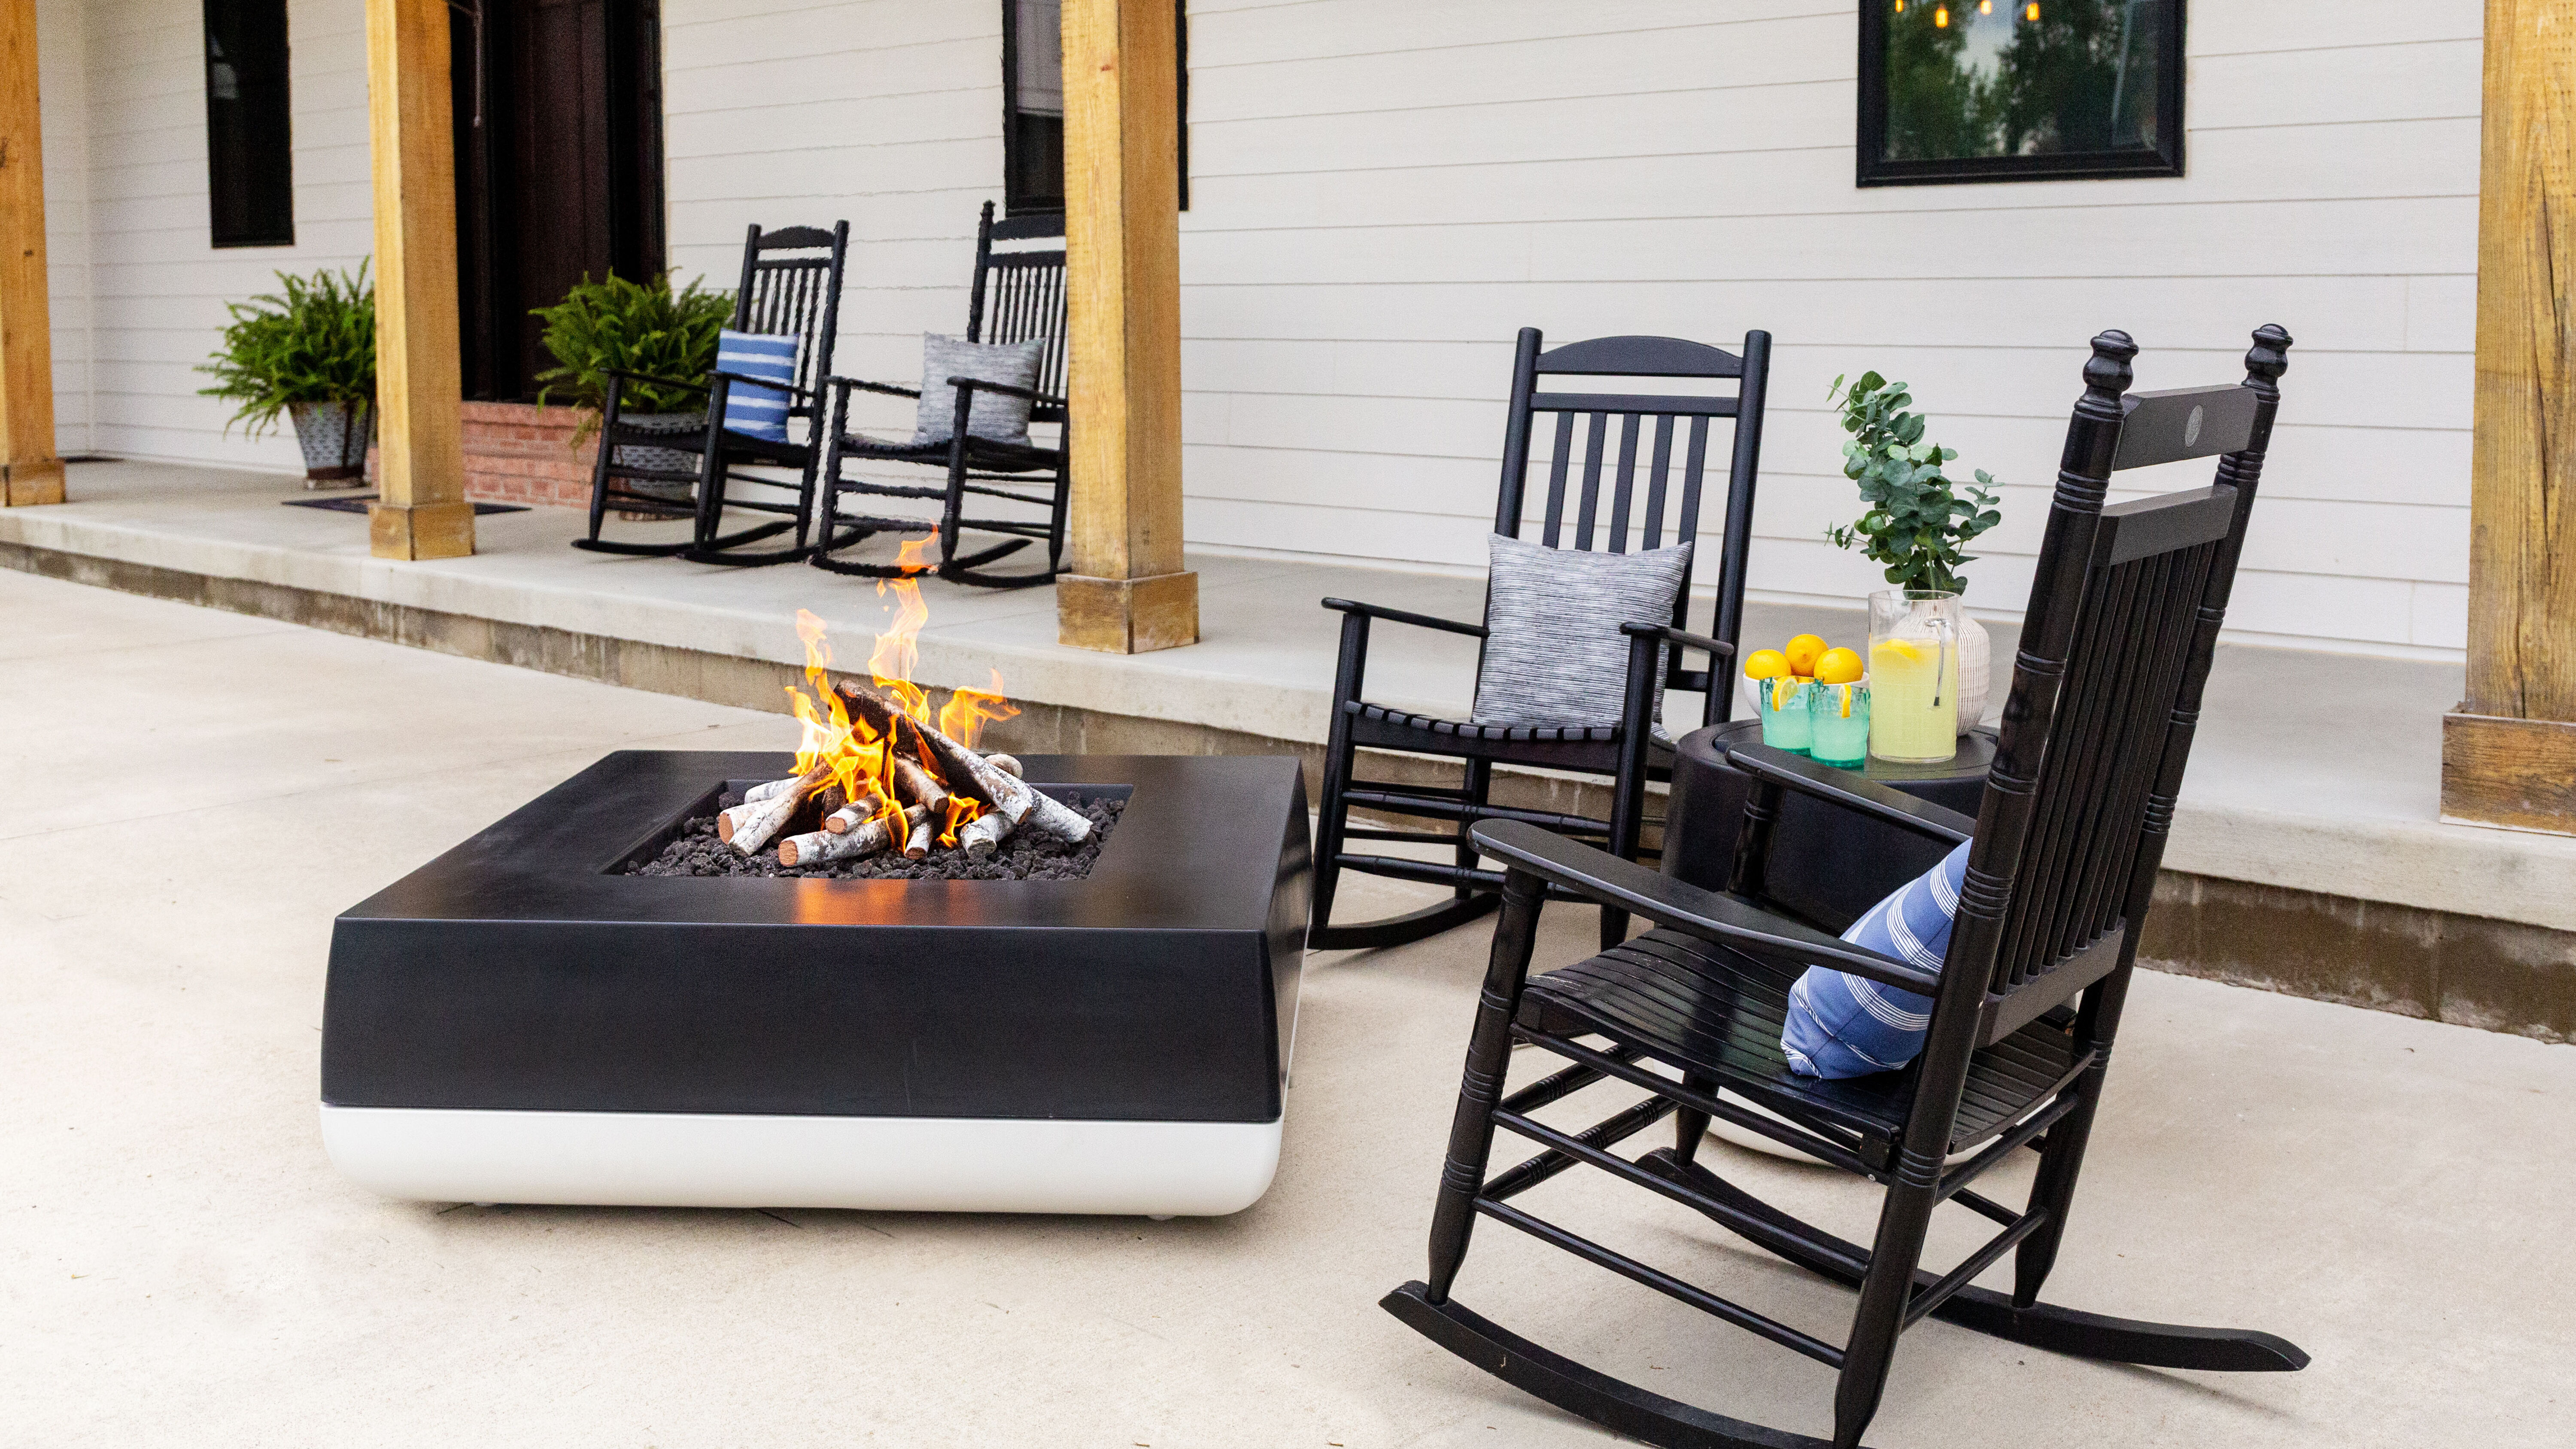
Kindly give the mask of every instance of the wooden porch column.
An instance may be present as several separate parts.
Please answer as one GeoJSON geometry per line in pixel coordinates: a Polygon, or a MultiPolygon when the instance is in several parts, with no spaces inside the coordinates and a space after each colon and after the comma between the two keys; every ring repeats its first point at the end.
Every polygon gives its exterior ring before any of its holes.
{"type": "Polygon", "coordinates": [[[449,8],[445,0],[367,0],[368,91],[373,160],[377,318],[380,500],[370,510],[371,553],[380,558],[422,559],[464,556],[474,552],[473,513],[462,492],[461,377],[449,64],[449,8]]]}
{"type": "Polygon", "coordinates": [[[1071,491],[1067,572],[1058,578],[1059,638],[1066,645],[1131,654],[1195,643],[1198,637],[1198,579],[1183,568],[1177,250],[1178,150],[1176,8],[1169,0],[1065,0],[1062,9],[1070,356],[1069,365],[1071,491]]]}
{"type": "Polygon", "coordinates": [[[2486,0],[2467,697],[2444,723],[2442,810],[2445,818],[2576,834],[2576,323],[2565,291],[2576,276],[2576,0],[2486,0]]]}
{"type": "Polygon", "coordinates": [[[63,502],[64,469],[56,453],[50,345],[43,178],[40,131],[35,0],[0,0],[0,507],[63,502]]]}

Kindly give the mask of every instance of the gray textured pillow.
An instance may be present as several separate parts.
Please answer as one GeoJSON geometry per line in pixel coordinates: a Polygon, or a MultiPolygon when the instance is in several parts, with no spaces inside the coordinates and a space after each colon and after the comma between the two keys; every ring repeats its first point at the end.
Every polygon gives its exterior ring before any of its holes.
{"type": "MultiPolygon", "coordinates": [[[[1513,726],[1592,727],[1620,724],[1630,643],[1620,624],[1670,622],[1691,554],[1691,544],[1632,554],[1558,549],[1492,534],[1489,539],[1488,637],[1472,717],[1475,723],[1513,726]]],[[[1656,715],[1662,710],[1659,679],[1656,715]]]]}
{"type": "MultiPolygon", "coordinates": [[[[1034,388],[1043,342],[1035,339],[1013,344],[986,344],[926,333],[920,402],[914,439],[915,445],[946,442],[953,436],[957,390],[948,383],[949,377],[966,376],[1022,388],[1034,388]]],[[[973,395],[967,430],[970,437],[1025,446],[1031,405],[1027,398],[978,389],[973,395]]]]}

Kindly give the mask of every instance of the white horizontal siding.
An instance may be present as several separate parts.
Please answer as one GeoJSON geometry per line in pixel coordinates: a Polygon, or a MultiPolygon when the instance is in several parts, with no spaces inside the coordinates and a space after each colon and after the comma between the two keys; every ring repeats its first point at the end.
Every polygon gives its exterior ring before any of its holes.
{"type": "MultiPolygon", "coordinates": [[[[2234,377],[2249,326],[2280,320],[2300,338],[2233,624],[2251,638],[2456,654],[2464,634],[2481,11],[2472,0],[2292,0],[2194,9],[2186,178],[1861,190],[1851,184],[1856,25],[1849,0],[1594,0],[1192,0],[1192,209],[1182,220],[1187,531],[1193,544],[1472,569],[1490,521],[1512,332],[1534,324],[1559,341],[1617,332],[1667,332],[1732,346],[1752,326],[1778,339],[1751,582],[1760,596],[1845,601],[1877,584],[1874,568],[1821,542],[1822,528],[1855,512],[1824,390],[1833,376],[1872,368],[1910,380],[1940,439],[2003,479],[2007,523],[1980,543],[1971,599],[2002,615],[2021,601],[2086,337],[2109,325],[2138,336],[2142,389],[2234,377]]],[[[1000,0],[665,0],[666,138],[672,263],[729,286],[745,224],[853,223],[839,371],[903,382],[918,376],[919,334],[963,327],[975,213],[1000,187],[1000,0]]],[[[360,0],[294,0],[297,247],[217,253],[205,244],[203,101],[196,0],[44,0],[57,371],[67,447],[293,466],[291,442],[223,436],[221,406],[193,394],[228,301],[270,288],[273,270],[353,263],[371,244],[360,0]]],[[[861,421],[900,428],[909,405],[871,399],[861,421]]]]}
{"type": "MultiPolygon", "coordinates": [[[[231,406],[196,394],[211,379],[193,370],[214,352],[231,302],[276,290],[276,272],[356,265],[373,250],[362,0],[290,0],[289,27],[296,245],[216,250],[210,243],[200,0],[50,0],[41,43],[45,65],[49,208],[59,187],[77,190],[84,235],[76,288],[86,336],[80,347],[81,387],[92,422],[79,448],[135,457],[162,457],[301,471],[291,433],[284,428],[255,440],[226,425],[231,406]],[[54,88],[57,70],[77,81],[69,101],[54,88]],[[67,153],[55,137],[74,131],[79,145],[67,153]]],[[[54,254],[58,398],[64,390],[66,260],[54,254]]],[[[64,449],[76,446],[58,425],[64,449]]]]}
{"type": "MultiPolygon", "coordinates": [[[[1939,437],[2003,479],[2007,523],[1980,543],[1971,599],[2006,615],[2021,602],[2087,337],[2109,325],[2138,336],[2142,389],[2233,378],[2252,325],[2280,320],[2300,339],[2233,622],[2245,635],[2353,647],[2457,652],[2464,628],[2481,12],[2471,0],[2308,0],[2195,9],[2190,42],[2186,178],[1863,190],[1851,184],[1856,27],[1849,0],[1766,0],[1715,7],[1684,0],[1195,1],[1192,6],[1192,209],[1183,219],[1186,528],[1193,544],[1473,568],[1490,524],[1512,333],[1533,324],[1560,340],[1634,330],[1733,344],[1751,326],[1777,337],[1751,585],[1764,597],[1845,601],[1879,583],[1871,565],[1822,543],[1822,529],[1856,512],[1824,393],[1831,378],[1872,368],[1910,380],[1939,437]]],[[[748,0],[666,0],[673,260],[722,281],[736,264],[742,224],[850,218],[854,231],[840,370],[901,381],[918,374],[918,333],[962,325],[974,211],[1000,184],[999,0],[886,0],[808,6],[748,0]]],[[[2166,470],[2123,482],[2151,490],[2203,481],[2166,470]]]]}

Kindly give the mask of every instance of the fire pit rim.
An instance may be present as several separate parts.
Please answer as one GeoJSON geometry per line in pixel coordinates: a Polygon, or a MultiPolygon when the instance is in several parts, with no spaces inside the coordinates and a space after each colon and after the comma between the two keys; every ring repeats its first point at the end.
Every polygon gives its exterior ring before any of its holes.
{"type": "Polygon", "coordinates": [[[1056,787],[1117,786],[1129,789],[1128,805],[1089,874],[1080,879],[958,880],[792,877],[651,876],[612,872],[624,855],[705,794],[710,783],[792,774],[792,754],[781,751],[620,750],[612,752],[339,916],[344,921],[585,920],[607,927],[679,924],[905,925],[970,929],[1265,929],[1277,844],[1231,827],[1237,807],[1265,807],[1288,775],[1302,780],[1301,762],[1290,756],[1023,755],[1031,782],[1056,787]]]}

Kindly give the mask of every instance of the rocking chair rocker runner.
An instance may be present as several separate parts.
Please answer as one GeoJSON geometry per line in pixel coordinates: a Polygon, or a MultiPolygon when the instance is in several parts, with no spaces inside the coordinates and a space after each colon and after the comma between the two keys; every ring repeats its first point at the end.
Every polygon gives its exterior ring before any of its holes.
{"type": "Polygon", "coordinates": [[[1068,496],[1067,299],[1062,216],[1017,217],[996,221],[992,202],[982,209],[965,341],[995,344],[1040,343],[1035,385],[1027,388],[969,376],[922,379],[925,390],[943,381],[955,389],[955,414],[948,436],[934,439],[886,439],[851,431],[846,420],[853,391],[918,399],[922,390],[838,376],[829,379],[834,395],[823,470],[822,519],[827,541],[810,559],[815,566],[838,573],[894,578],[917,570],[834,557],[836,551],[878,533],[937,530],[939,577],[977,586],[1009,588],[1048,584],[1060,568],[1066,533],[1068,496]],[[1054,446],[973,435],[968,424],[977,392],[1006,394],[1029,402],[1028,422],[1058,424],[1061,432],[1054,446]],[[877,482],[844,475],[850,462],[912,464],[945,470],[942,484],[877,482]],[[939,501],[937,520],[841,512],[845,498],[881,497],[939,501]],[[1045,568],[997,575],[985,567],[1035,542],[1047,545],[1045,568]],[[966,515],[970,499],[996,499],[1043,512],[1009,517],[966,515]],[[966,531],[1004,534],[1004,542],[961,553],[959,537],[966,531]],[[996,243],[1041,243],[1039,247],[996,250],[996,243]]]}
{"type": "Polygon", "coordinates": [[[594,551],[647,556],[683,556],[705,564],[756,565],[784,562],[807,555],[821,420],[819,383],[831,367],[849,225],[841,220],[829,232],[810,227],[748,228],[732,330],[799,337],[793,381],[787,385],[789,431],[802,419],[806,438],[775,441],[747,436],[724,426],[729,390],[737,381],[777,389],[780,384],[719,370],[697,379],[671,379],[612,369],[604,401],[587,535],[573,546],[594,551]],[[687,389],[707,397],[707,414],[702,430],[675,434],[638,427],[624,417],[623,389],[634,380],[687,389]],[[645,544],[608,540],[601,536],[609,510],[694,523],[687,542],[645,544]],[[795,489],[796,502],[727,499],[729,482],[795,489]],[[694,454],[696,462],[686,470],[630,460],[630,448],[694,454]],[[727,507],[782,517],[729,534],[719,532],[727,507]],[[791,470],[799,476],[793,484],[734,472],[743,466],[791,470]],[[795,545],[783,550],[745,551],[749,544],[794,530],[795,545]]]}
{"type": "MultiPolygon", "coordinates": [[[[1519,820],[1602,841],[1622,859],[1638,852],[1646,781],[1669,776],[1670,746],[1656,734],[1654,714],[1662,688],[1705,694],[1704,724],[1728,719],[1733,694],[1728,666],[1739,635],[1771,339],[1766,331],[1747,332],[1741,356],[1681,339],[1639,336],[1597,338],[1543,351],[1538,328],[1519,332],[1494,532],[1519,538],[1535,417],[1554,415],[1541,541],[1548,547],[1628,553],[1632,536],[1643,551],[1696,538],[1712,418],[1734,419],[1713,638],[1685,631],[1690,571],[1684,569],[1669,621],[1615,620],[1631,643],[1619,726],[1504,726],[1433,718],[1368,702],[1362,695],[1372,621],[1380,620],[1487,639],[1488,627],[1329,598],[1323,606],[1344,614],[1322,798],[1309,946],[1318,950],[1388,947],[1422,939],[1488,913],[1498,901],[1504,873],[1480,868],[1469,830],[1479,819],[1519,820]],[[1497,805],[1488,799],[1497,762],[1610,776],[1616,779],[1610,820],[1497,805]],[[1454,898],[1406,915],[1343,927],[1329,924],[1340,874],[1344,869],[1453,887],[1454,898]],[[1462,785],[1442,787],[1356,779],[1355,755],[1362,748],[1454,757],[1465,762],[1462,785]],[[1575,375],[1671,380],[1734,380],[1732,394],[1539,392],[1540,377],[1575,375]],[[1455,846],[1455,864],[1347,852],[1349,841],[1393,841],[1455,846]],[[1449,832],[1360,828],[1348,823],[1352,808],[1456,822],[1449,832]],[[1684,669],[1684,649],[1708,653],[1708,669],[1684,669]]],[[[1626,933],[1626,913],[1610,909],[1601,922],[1605,947],[1626,933]]]]}
{"type": "Polygon", "coordinates": [[[1599,1374],[1486,1321],[1450,1296],[1479,1215],[1505,1223],[1838,1370],[1832,1445],[1853,1449],[1876,1410],[1898,1336],[1927,1315],[2029,1346],[2108,1361],[2202,1370],[2297,1370],[2308,1356],[2270,1334],[2117,1320],[2038,1302],[2065,1228],[2271,430],[2290,337],[2271,325],[2256,331],[2243,384],[2127,395],[2135,344],[2118,331],[2097,337],[2070,428],[1988,791],[1976,820],[1776,750],[1745,746],[1730,757],[1755,779],[1726,892],[1706,891],[1513,820],[1477,826],[1476,842],[1510,866],[1431,1231],[1430,1276],[1389,1293],[1382,1306],[1452,1351],[1551,1403],[1656,1446],[1820,1447],[1826,1442],[1701,1410],[1599,1374]],[[1765,881],[1769,837],[1783,789],[1800,791],[1893,828],[1972,847],[1950,947],[1937,975],[1850,943],[1774,909],[1765,881]],[[1530,1214],[1510,1199],[1580,1163],[1685,1204],[1782,1258],[1860,1293],[1848,1342],[1835,1347],[1530,1214]],[[1934,998],[1927,1043],[1908,1068],[1838,1082],[1791,1075],[1778,1045],[1788,990],[1809,961],[1934,998]],[[1887,1189],[1874,1243],[1864,1249],[1770,1207],[1693,1160],[1712,1115],[1795,1148],[1887,1189]],[[1555,889],[1645,915],[1658,929],[1576,965],[1528,978],[1540,906],[1555,889]],[[2115,470],[2220,454],[2216,487],[2104,508],[2115,470]],[[1944,1275],[1917,1270],[1932,1210],[1947,1199],[2002,1225],[2001,1232],[1944,1275]],[[1578,1133],[1540,1124],[1534,1111],[1614,1076],[1650,1094],[1636,1105],[1578,1133]],[[1968,1185],[2027,1145],[2042,1154],[2028,1203],[2016,1213],[1968,1185]],[[1515,1040],[1568,1058],[1573,1065],[1505,1097],[1501,1088],[1515,1040]],[[1541,1144],[1538,1156],[1488,1178],[1488,1158],[1498,1126],[1541,1144]],[[1676,1145],[1631,1160],[1611,1149],[1669,1114],[1677,1119],[1676,1145]],[[2009,1253],[2016,1267],[2010,1295],[1968,1285],[2009,1253]]]}

